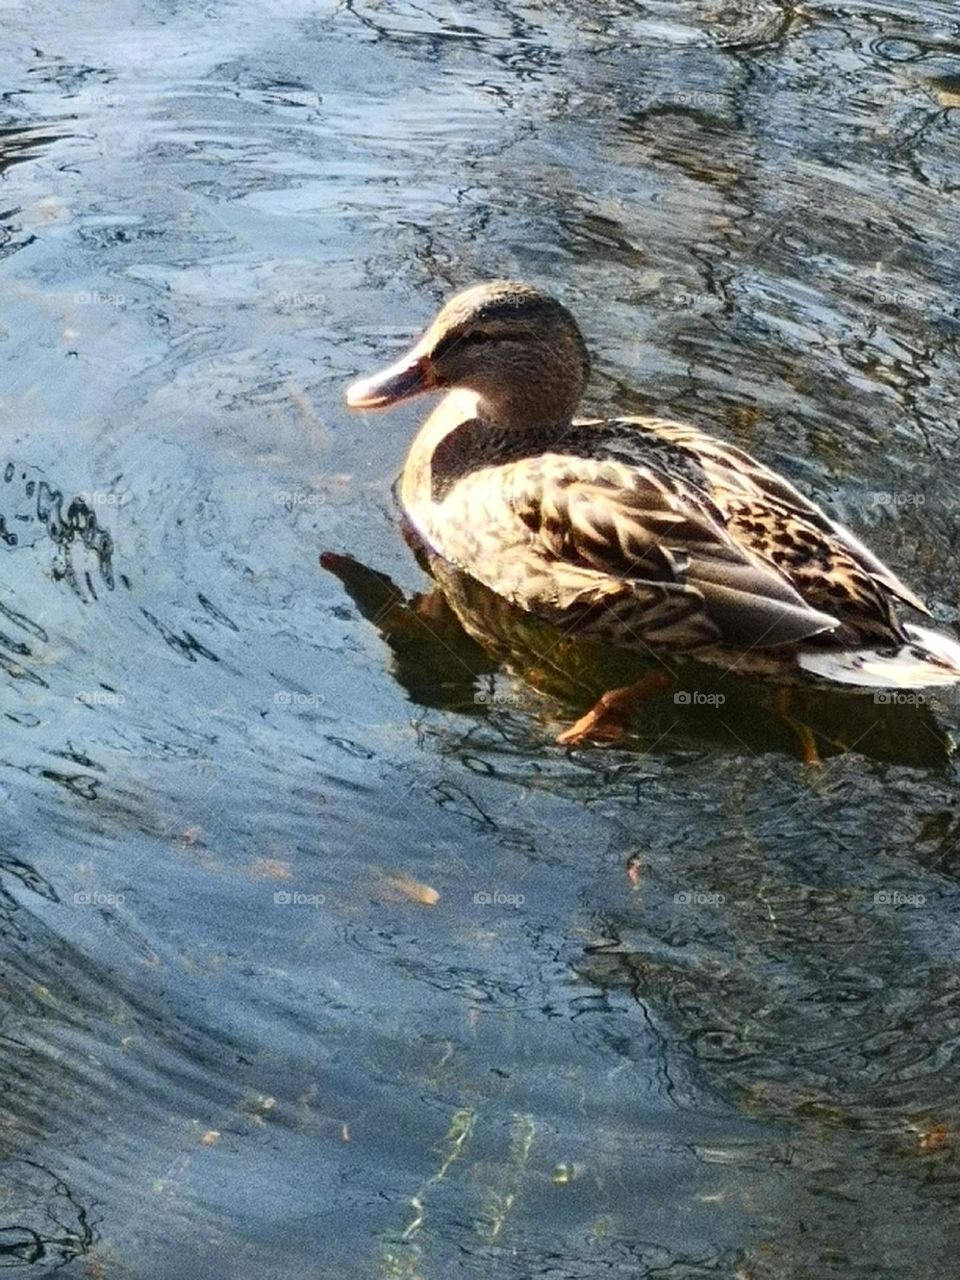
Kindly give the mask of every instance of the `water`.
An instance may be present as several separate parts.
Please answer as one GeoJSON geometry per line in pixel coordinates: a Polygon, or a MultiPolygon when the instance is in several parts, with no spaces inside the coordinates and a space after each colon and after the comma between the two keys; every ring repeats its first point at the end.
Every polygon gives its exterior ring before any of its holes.
{"type": "Polygon", "coordinates": [[[497,665],[444,612],[403,540],[390,491],[422,406],[369,418],[344,412],[341,387],[399,351],[454,288],[506,273],[554,288],[578,315],[596,357],[590,412],[655,410],[700,421],[775,464],[857,529],[926,597],[945,626],[957,614],[958,132],[960,25],[953,4],[914,1],[702,4],[232,0],[8,3],[3,10],[0,237],[3,273],[0,666],[3,670],[0,1264],[38,1276],[182,1278],[735,1277],[751,1280],[952,1275],[957,1239],[960,816],[953,744],[960,708],[948,699],[904,708],[820,696],[802,706],[825,760],[813,776],[761,690],[728,682],[723,706],[656,700],[622,749],[564,753],[551,738],[588,700],[583,676],[497,665]]]}

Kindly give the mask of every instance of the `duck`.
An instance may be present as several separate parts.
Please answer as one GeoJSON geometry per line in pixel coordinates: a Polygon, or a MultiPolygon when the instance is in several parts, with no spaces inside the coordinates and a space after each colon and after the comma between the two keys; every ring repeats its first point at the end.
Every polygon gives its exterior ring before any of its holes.
{"type": "Polygon", "coordinates": [[[565,635],[581,636],[650,657],[654,669],[634,685],[609,691],[557,741],[572,745],[616,737],[641,697],[664,685],[672,657],[689,659],[783,685],[819,684],[855,691],[941,689],[960,682],[960,642],[903,616],[905,610],[931,617],[925,603],[857,537],[777,472],[732,444],[687,423],[654,417],[577,418],[592,367],[587,345],[573,314],[552,295],[528,283],[498,279],[472,286],[448,300],[413,347],[393,365],[349,385],[345,401],[351,410],[383,410],[424,394],[445,393],[418,431],[406,458],[398,492],[406,518],[429,554],[565,635]]]}

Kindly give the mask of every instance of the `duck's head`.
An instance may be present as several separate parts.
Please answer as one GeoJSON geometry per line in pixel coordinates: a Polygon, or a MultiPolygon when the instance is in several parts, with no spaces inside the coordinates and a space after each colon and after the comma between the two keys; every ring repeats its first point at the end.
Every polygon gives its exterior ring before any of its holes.
{"type": "Polygon", "coordinates": [[[464,388],[476,394],[478,417],[505,426],[536,426],[569,421],[585,388],[590,368],[587,350],[578,326],[569,311],[556,300],[530,285],[509,281],[495,281],[470,287],[447,302],[421,339],[394,365],[348,387],[346,398],[350,408],[378,410],[430,390],[464,388]]]}

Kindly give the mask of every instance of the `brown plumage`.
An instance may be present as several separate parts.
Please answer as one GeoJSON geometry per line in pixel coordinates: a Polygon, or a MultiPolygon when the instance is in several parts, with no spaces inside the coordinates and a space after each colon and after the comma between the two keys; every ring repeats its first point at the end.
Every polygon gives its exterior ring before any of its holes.
{"type": "Polygon", "coordinates": [[[451,390],[420,430],[408,456],[400,492],[408,517],[430,550],[521,608],[560,626],[633,649],[690,654],[702,660],[789,679],[823,678],[877,686],[944,684],[960,678],[960,646],[898,619],[902,604],[926,613],[925,605],[857,539],[780,476],[738,449],[685,424],[653,419],[572,420],[590,371],[586,346],[569,311],[533,287],[502,281],[473,287],[448,303],[413,350],[393,367],[350,388],[347,402],[358,408],[382,407],[429,389],[451,390]]]}

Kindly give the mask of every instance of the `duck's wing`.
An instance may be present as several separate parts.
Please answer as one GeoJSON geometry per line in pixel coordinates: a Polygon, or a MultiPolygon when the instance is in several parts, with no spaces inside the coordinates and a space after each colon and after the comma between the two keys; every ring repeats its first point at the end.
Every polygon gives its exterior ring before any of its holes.
{"type": "Polygon", "coordinates": [[[691,453],[703,467],[708,491],[722,508],[739,501],[767,505],[772,519],[787,525],[797,522],[823,533],[828,541],[883,590],[901,602],[930,617],[929,610],[920,598],[905,584],[847,528],[836,521],[782,477],[737,447],[700,432],[687,424],[639,419],[634,421],[691,453]]]}
{"type": "Polygon", "coordinates": [[[608,459],[549,453],[471,472],[454,485],[442,502],[438,525],[444,530],[440,551],[488,586],[527,609],[555,620],[568,619],[615,633],[618,625],[648,644],[690,650],[718,644],[741,649],[791,644],[838,626],[836,617],[809,606],[781,572],[752,554],[727,534],[720,510],[691,483],[652,467],[608,459]]]}

